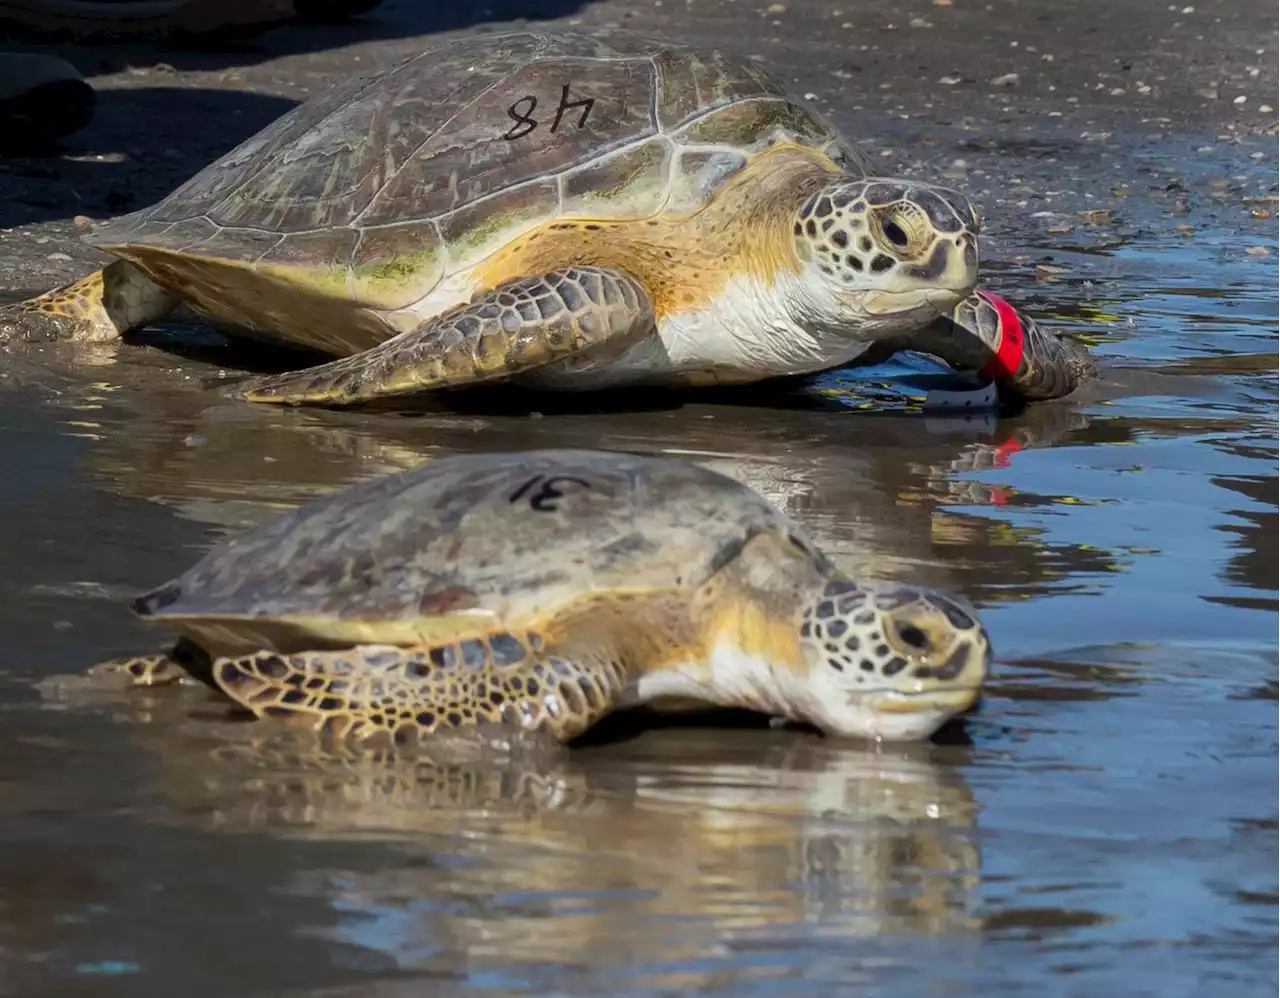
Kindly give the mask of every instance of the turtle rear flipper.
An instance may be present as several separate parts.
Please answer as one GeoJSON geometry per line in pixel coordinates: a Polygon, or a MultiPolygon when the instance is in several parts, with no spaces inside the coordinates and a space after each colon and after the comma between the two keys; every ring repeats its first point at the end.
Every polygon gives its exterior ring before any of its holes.
{"type": "Polygon", "coordinates": [[[654,331],[653,309],[647,293],[633,278],[611,269],[585,266],[556,270],[545,275],[511,281],[360,354],[294,373],[250,380],[233,388],[234,394],[253,402],[341,405],[507,378],[610,344],[620,349],[654,331]]]}
{"type": "Polygon", "coordinates": [[[121,686],[149,686],[166,684],[178,681],[190,674],[169,651],[150,655],[133,657],[100,663],[85,671],[86,676],[95,681],[112,682],[118,679],[121,686]]]}
{"type": "Polygon", "coordinates": [[[116,261],[76,282],[0,309],[0,341],[37,342],[53,340],[70,340],[84,342],[108,342],[165,316],[177,306],[179,301],[127,261],[116,261]]]}
{"type": "Polygon", "coordinates": [[[339,651],[315,651],[286,655],[264,651],[241,657],[221,659],[213,664],[213,681],[229,697],[258,716],[304,724],[342,740],[363,743],[382,735],[398,743],[443,731],[485,724],[506,724],[529,730],[545,730],[562,743],[572,740],[613,710],[626,683],[624,665],[601,648],[582,648],[567,656],[535,651],[513,635],[505,632],[427,648],[369,645],[339,651]]]}
{"type": "Polygon", "coordinates": [[[186,637],[180,637],[169,651],[108,661],[96,665],[85,671],[85,677],[96,682],[126,686],[152,686],[169,684],[183,679],[209,684],[209,658],[201,648],[186,637]]]}
{"type": "Polygon", "coordinates": [[[47,701],[63,703],[76,702],[98,702],[102,696],[112,696],[135,688],[173,684],[188,676],[188,672],[170,651],[103,662],[81,672],[72,674],[58,674],[46,677],[36,683],[35,687],[47,701]]]}

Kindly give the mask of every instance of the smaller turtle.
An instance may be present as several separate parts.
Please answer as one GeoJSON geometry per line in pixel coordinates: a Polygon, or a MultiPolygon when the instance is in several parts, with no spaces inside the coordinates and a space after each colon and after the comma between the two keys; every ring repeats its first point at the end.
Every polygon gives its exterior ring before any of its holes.
{"type": "Polygon", "coordinates": [[[411,744],[424,734],[492,722],[546,731],[568,741],[617,708],[643,704],[674,710],[698,704],[743,707],[811,724],[831,734],[895,740],[922,739],[975,702],[989,666],[989,640],[975,615],[948,596],[907,585],[856,581],[841,575],[798,526],[752,490],[722,475],[684,461],[580,450],[454,456],[349,487],[215,549],[183,575],[134,601],[135,612],[179,632],[173,652],[95,667],[143,685],[194,675],[260,717],[297,721],[349,744],[411,744]]]}

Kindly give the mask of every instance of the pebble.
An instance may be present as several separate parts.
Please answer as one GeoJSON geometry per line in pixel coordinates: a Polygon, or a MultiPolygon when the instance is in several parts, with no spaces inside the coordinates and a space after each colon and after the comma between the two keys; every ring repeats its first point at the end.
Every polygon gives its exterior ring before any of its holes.
{"type": "Polygon", "coordinates": [[[1082,218],[1089,224],[1101,224],[1110,221],[1111,217],[1111,209],[1090,209],[1076,212],[1077,215],[1082,218]]]}
{"type": "Polygon", "coordinates": [[[1241,105],[1247,102],[1248,99],[1246,95],[1241,95],[1234,98],[1233,103],[1237,105],[1241,105]]]}
{"type": "Polygon", "coordinates": [[[47,255],[45,259],[53,261],[70,261],[74,258],[67,254],[59,252],[55,252],[47,255]]]}
{"type": "Polygon", "coordinates": [[[788,9],[786,5],[781,3],[773,3],[766,8],[766,13],[775,14],[785,13],[788,9]]]}
{"type": "Polygon", "coordinates": [[[76,215],[73,220],[74,226],[78,229],[85,229],[90,228],[93,224],[93,219],[85,215],[76,215]]]}
{"type": "Polygon", "coordinates": [[[1046,283],[1056,281],[1069,272],[1069,268],[1044,264],[1037,264],[1035,270],[1037,281],[1046,283]]]}
{"type": "Polygon", "coordinates": [[[1013,86],[1017,85],[1019,81],[1019,77],[1017,73],[1009,73],[989,79],[990,86],[1013,86]]]}
{"type": "Polygon", "coordinates": [[[1273,107],[1266,104],[1261,104],[1258,109],[1261,113],[1268,114],[1273,112],[1273,107]]]}
{"type": "Polygon", "coordinates": [[[201,434],[190,434],[184,438],[183,444],[188,447],[204,447],[208,442],[208,438],[201,434]]]}
{"type": "Polygon", "coordinates": [[[1246,254],[1255,257],[1265,257],[1270,255],[1270,251],[1268,247],[1262,246],[1254,246],[1248,248],[1245,250],[1246,254]]]}

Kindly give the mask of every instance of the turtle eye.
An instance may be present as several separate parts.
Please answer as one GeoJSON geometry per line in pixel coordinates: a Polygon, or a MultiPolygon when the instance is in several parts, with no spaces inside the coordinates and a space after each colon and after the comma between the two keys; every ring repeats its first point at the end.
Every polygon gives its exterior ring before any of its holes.
{"type": "Polygon", "coordinates": [[[813,549],[805,540],[794,533],[788,533],[787,540],[792,547],[799,552],[807,556],[811,556],[815,553],[813,549]]]}
{"type": "Polygon", "coordinates": [[[897,625],[896,630],[897,635],[906,646],[919,651],[929,650],[930,644],[928,637],[922,629],[911,623],[897,625]]]}
{"type": "Polygon", "coordinates": [[[883,224],[882,229],[885,236],[891,244],[900,249],[905,249],[909,244],[909,238],[904,230],[894,221],[888,221],[883,224]]]}

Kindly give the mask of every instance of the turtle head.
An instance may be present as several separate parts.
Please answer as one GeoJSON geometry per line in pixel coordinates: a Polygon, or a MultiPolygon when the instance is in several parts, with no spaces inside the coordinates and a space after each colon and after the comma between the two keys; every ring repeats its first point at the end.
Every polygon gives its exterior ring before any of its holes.
{"type": "Polygon", "coordinates": [[[801,324],[854,333],[873,341],[913,330],[946,313],[969,294],[977,283],[979,260],[977,241],[981,218],[972,203],[961,193],[913,181],[894,179],[842,180],[826,184],[803,203],[794,219],[793,232],[805,276],[796,306],[801,324]]]}
{"type": "Polygon", "coordinates": [[[986,631],[971,611],[952,598],[930,590],[890,583],[867,583],[838,578],[828,580],[812,594],[801,618],[801,644],[808,673],[803,709],[808,719],[832,734],[899,741],[927,738],[949,718],[969,708],[976,700],[990,664],[990,646],[986,631]]]}

